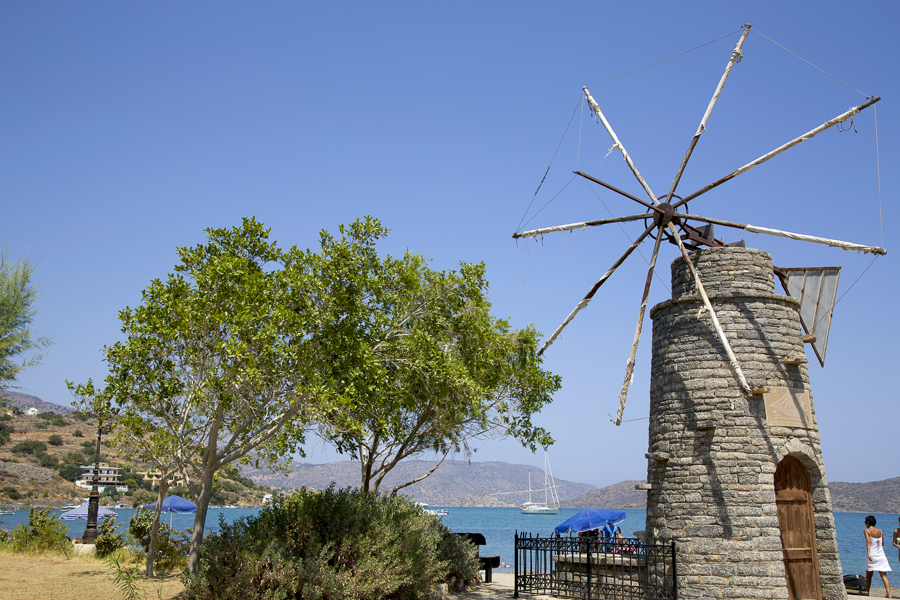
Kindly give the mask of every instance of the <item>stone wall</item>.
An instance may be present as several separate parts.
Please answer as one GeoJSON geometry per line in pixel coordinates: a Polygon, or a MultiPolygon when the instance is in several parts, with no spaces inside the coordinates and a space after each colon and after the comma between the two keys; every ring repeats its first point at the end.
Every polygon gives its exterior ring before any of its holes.
{"type": "Polygon", "coordinates": [[[652,542],[676,540],[678,548],[679,598],[788,598],[775,499],[774,474],[779,461],[788,455],[798,458],[808,470],[812,486],[820,577],[824,599],[845,598],[831,507],[806,365],[784,366],[783,359],[805,356],[797,300],[775,293],[771,257],[763,251],[740,248],[708,248],[690,254],[750,386],[790,388],[810,399],[797,420],[768,418],[764,395],[744,397],[682,257],[672,264],[673,298],[652,308],[653,332],[648,468],[647,534],[652,542]]]}

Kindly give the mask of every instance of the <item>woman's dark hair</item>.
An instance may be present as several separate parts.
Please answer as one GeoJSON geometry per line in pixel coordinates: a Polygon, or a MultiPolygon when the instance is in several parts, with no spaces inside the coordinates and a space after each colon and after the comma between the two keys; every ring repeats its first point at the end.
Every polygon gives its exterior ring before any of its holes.
{"type": "Polygon", "coordinates": [[[870,516],[865,517],[865,524],[868,526],[875,526],[876,522],[876,518],[874,516],[870,515],[870,516]]]}

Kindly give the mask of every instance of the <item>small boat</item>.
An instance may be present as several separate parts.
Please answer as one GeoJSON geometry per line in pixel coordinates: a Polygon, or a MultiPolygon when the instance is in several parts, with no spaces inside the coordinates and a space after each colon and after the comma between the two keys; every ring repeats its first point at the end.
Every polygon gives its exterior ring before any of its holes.
{"type": "Polygon", "coordinates": [[[544,485],[545,499],[543,503],[532,502],[531,476],[529,472],[529,500],[520,507],[521,514],[534,514],[555,515],[559,513],[559,499],[557,495],[547,452],[545,449],[544,458],[544,485]]]}
{"type": "Polygon", "coordinates": [[[0,510],[0,515],[14,515],[16,514],[15,511],[11,510],[0,510]]]}
{"type": "Polygon", "coordinates": [[[418,506],[427,514],[435,516],[445,516],[449,514],[445,509],[432,509],[425,503],[419,502],[414,503],[418,506]]]}

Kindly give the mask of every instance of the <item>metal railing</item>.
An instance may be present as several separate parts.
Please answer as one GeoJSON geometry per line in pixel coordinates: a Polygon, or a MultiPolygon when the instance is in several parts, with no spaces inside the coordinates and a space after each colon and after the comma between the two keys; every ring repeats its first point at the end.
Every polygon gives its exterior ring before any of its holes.
{"type": "Polygon", "coordinates": [[[647,544],[635,538],[620,539],[577,537],[539,537],[517,531],[515,537],[515,578],[514,597],[518,598],[520,593],[548,595],[558,597],[591,600],[613,599],[620,600],[677,600],[677,561],[675,544],[647,544]]]}

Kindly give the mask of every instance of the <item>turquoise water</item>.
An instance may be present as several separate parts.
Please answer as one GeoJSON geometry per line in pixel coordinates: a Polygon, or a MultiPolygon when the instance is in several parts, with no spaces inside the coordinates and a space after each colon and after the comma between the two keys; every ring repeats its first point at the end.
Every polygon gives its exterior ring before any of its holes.
{"type": "MultiPolygon", "coordinates": [[[[518,508],[471,508],[447,507],[448,515],[443,517],[443,522],[456,532],[478,532],[485,536],[487,545],[480,548],[482,556],[499,555],[502,562],[512,565],[515,530],[548,537],[556,526],[581,509],[561,509],[558,515],[522,515],[518,508]]],[[[835,522],[843,572],[864,574],[865,546],[863,531],[865,513],[835,513],[835,522]]],[[[891,567],[896,570],[888,574],[891,585],[900,588],[900,564],[897,551],[888,540],[896,527],[898,514],[874,514],[888,542],[886,550],[891,567]]],[[[228,522],[240,517],[255,514],[259,509],[210,509],[206,522],[207,532],[217,530],[220,514],[228,522]]],[[[620,526],[625,537],[631,537],[634,531],[644,529],[646,511],[626,508],[626,519],[620,526]]],[[[20,510],[14,515],[0,515],[1,527],[9,529],[21,523],[27,523],[28,510],[20,510]]],[[[180,530],[192,528],[194,514],[171,515],[173,527],[180,530]]],[[[84,530],[85,521],[67,521],[71,537],[80,537],[84,530]]],[[[118,509],[119,522],[127,522],[135,511],[131,509],[118,509]]],[[[876,575],[873,587],[881,588],[880,578],[876,575]]],[[[501,568],[500,571],[511,571],[511,568],[501,568]]],[[[170,515],[164,515],[167,523],[170,515]]]]}

